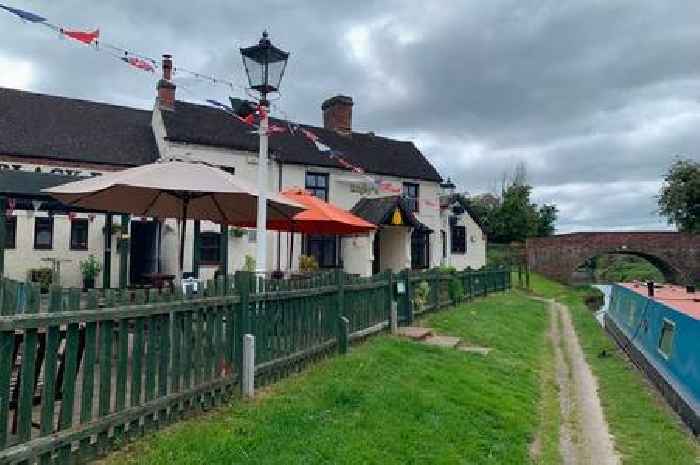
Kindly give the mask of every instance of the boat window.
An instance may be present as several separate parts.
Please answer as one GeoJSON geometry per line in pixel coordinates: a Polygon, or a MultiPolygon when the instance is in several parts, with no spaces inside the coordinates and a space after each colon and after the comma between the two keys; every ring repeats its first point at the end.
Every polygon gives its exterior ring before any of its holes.
{"type": "Polygon", "coordinates": [[[671,321],[665,319],[664,318],[659,341],[659,350],[666,358],[670,357],[672,352],[673,340],[675,328],[675,324],[671,321]]]}

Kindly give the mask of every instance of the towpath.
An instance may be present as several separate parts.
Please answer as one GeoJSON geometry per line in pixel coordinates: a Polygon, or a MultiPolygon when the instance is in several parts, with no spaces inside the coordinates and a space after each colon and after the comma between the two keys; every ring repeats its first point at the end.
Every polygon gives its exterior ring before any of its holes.
{"type": "Polygon", "coordinates": [[[549,337],[554,350],[555,365],[561,413],[560,448],[563,465],[618,465],[622,461],[617,453],[605,419],[598,394],[598,386],[585,357],[574,328],[568,307],[553,301],[547,301],[550,313],[550,326],[549,337]]]}

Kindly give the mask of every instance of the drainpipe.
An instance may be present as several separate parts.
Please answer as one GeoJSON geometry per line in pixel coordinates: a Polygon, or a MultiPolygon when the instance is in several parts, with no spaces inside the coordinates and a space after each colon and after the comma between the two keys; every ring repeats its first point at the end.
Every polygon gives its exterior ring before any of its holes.
{"type": "Polygon", "coordinates": [[[112,237],[113,215],[108,213],[109,214],[105,214],[104,233],[104,244],[103,267],[103,276],[102,274],[103,281],[102,285],[103,289],[109,289],[111,286],[111,271],[112,249],[112,237]]]}
{"type": "Polygon", "coordinates": [[[122,237],[120,241],[121,246],[119,252],[120,256],[119,267],[119,285],[120,289],[126,289],[128,285],[128,258],[131,238],[129,225],[130,223],[130,215],[124,213],[121,217],[121,225],[120,230],[122,237]]]}
{"type": "MultiPolygon", "coordinates": [[[[281,269],[281,231],[277,231],[277,270],[280,271],[281,269]]],[[[278,192],[282,192],[282,171],[283,163],[277,158],[278,170],[278,192]]]]}

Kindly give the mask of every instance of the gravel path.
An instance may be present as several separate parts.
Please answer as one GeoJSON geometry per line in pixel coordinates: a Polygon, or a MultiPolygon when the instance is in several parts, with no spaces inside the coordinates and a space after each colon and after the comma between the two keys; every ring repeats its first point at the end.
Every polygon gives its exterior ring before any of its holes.
{"type": "Polygon", "coordinates": [[[619,456],[615,451],[613,440],[609,433],[608,426],[605,420],[599,398],[597,382],[586,361],[572,322],[569,310],[566,306],[550,301],[549,306],[551,314],[550,336],[554,349],[557,383],[559,388],[562,423],[560,433],[560,450],[564,465],[617,465],[621,463],[619,456]]]}

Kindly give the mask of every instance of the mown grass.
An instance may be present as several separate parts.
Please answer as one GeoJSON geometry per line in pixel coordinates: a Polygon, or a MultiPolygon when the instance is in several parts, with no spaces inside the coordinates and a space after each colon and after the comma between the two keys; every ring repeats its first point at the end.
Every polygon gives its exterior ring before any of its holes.
{"type": "Polygon", "coordinates": [[[545,352],[548,317],[543,305],[514,292],[482,299],[428,317],[425,321],[446,334],[457,335],[476,345],[489,347],[494,350],[487,356],[431,347],[386,336],[377,337],[353,349],[348,356],[331,358],[314,366],[303,374],[280,382],[253,402],[235,401],[216,413],[186,421],[132,444],[126,451],[115,454],[106,461],[110,464],[371,464],[529,464],[528,449],[540,422],[538,400],[541,393],[540,368],[545,352]]]}
{"type": "Polygon", "coordinates": [[[642,374],[631,365],[596,321],[592,313],[583,302],[585,295],[591,292],[589,288],[570,288],[533,274],[531,282],[533,292],[544,297],[556,299],[570,308],[577,334],[589,364],[598,380],[599,392],[605,415],[614,438],[617,450],[622,454],[623,463],[627,465],[686,464],[700,463],[700,450],[696,441],[645,380],[642,374]],[[599,355],[604,351],[610,355],[603,357],[599,355]]]}

